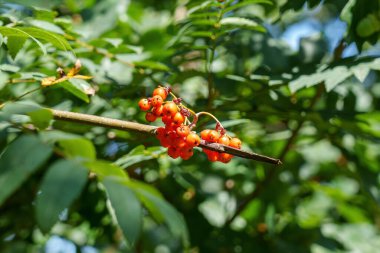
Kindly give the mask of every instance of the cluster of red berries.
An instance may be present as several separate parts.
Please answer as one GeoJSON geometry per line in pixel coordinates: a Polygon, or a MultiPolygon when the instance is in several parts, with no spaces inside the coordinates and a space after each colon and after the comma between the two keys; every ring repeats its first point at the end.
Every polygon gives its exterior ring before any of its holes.
{"type": "Polygon", "coordinates": [[[186,108],[180,107],[181,99],[179,98],[172,101],[165,101],[170,90],[165,87],[161,87],[154,89],[152,98],[144,99],[139,100],[139,106],[141,110],[146,111],[150,110],[146,115],[146,120],[150,122],[154,121],[160,116],[166,127],[159,127],[156,131],[157,138],[159,139],[162,146],[168,148],[168,155],[174,159],[180,157],[185,160],[188,160],[193,154],[193,147],[200,145],[200,138],[196,133],[191,131],[189,126],[184,124],[185,122],[185,117],[189,116],[189,112],[186,108]]]}
{"type": "MultiPolygon", "coordinates": [[[[217,124],[216,130],[207,129],[202,131],[201,134],[201,138],[206,141],[210,143],[217,143],[232,147],[239,149],[241,148],[241,141],[237,138],[232,138],[225,134],[224,129],[220,131],[218,131],[218,126],[217,124]]],[[[205,152],[208,158],[208,160],[213,162],[215,161],[219,161],[224,163],[228,163],[233,157],[233,155],[226,153],[221,153],[214,151],[212,151],[207,149],[203,149],[203,152],[205,152]]]]}
{"type": "MultiPolygon", "coordinates": [[[[153,92],[153,96],[149,98],[144,98],[139,101],[139,106],[142,111],[147,111],[145,118],[147,121],[152,122],[159,118],[161,118],[166,127],[157,127],[156,134],[162,146],[168,148],[168,155],[174,159],[180,157],[185,160],[188,160],[193,154],[193,148],[199,145],[202,137],[205,142],[222,144],[240,149],[241,147],[241,141],[237,138],[232,138],[225,134],[225,130],[218,122],[214,131],[208,129],[201,132],[201,138],[191,129],[190,125],[194,125],[195,123],[190,124],[187,118],[190,116],[190,110],[181,103],[182,99],[174,97],[173,101],[165,101],[170,92],[170,88],[164,87],[158,87],[153,92]]],[[[220,153],[206,149],[203,149],[210,161],[218,161],[226,163],[230,161],[233,156],[227,153],[220,153]]]]}

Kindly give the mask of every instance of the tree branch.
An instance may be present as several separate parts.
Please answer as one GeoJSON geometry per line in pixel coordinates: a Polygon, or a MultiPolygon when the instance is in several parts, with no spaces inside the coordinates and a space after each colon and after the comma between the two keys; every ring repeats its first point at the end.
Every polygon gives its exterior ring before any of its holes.
{"type": "MultiPolygon", "coordinates": [[[[147,125],[128,121],[125,121],[86,114],[58,110],[52,109],[48,109],[53,113],[54,119],[59,120],[74,122],[105,127],[117,129],[125,131],[133,131],[148,134],[154,135],[157,128],[156,126],[147,125]]],[[[207,149],[221,153],[226,153],[230,154],[244,158],[267,163],[271,164],[280,165],[281,161],[278,159],[238,149],[220,144],[216,143],[209,143],[202,140],[199,146],[203,148],[207,149]]]]}

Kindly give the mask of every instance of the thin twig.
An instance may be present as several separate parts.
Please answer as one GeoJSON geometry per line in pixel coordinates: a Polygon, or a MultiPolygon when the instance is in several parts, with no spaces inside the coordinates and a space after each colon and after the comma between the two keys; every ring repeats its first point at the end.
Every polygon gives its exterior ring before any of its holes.
{"type": "MultiPolygon", "coordinates": [[[[133,122],[114,119],[97,116],[93,115],[78,113],[64,111],[52,109],[50,109],[55,119],[58,120],[68,121],[99,126],[123,130],[126,131],[134,131],[142,133],[154,135],[157,128],[156,126],[147,125],[133,122]]],[[[214,151],[222,153],[226,153],[241,157],[271,164],[280,165],[281,161],[278,159],[234,148],[220,144],[216,143],[210,143],[203,141],[201,141],[200,147],[208,149],[214,151]]]]}

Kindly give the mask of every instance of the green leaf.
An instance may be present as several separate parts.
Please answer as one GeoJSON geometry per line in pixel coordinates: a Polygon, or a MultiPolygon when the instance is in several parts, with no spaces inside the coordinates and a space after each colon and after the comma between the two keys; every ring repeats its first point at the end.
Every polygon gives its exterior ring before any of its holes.
{"type": "Polygon", "coordinates": [[[52,148],[43,143],[34,135],[25,135],[18,138],[7,147],[0,158],[0,183],[1,187],[0,196],[0,206],[4,201],[8,197],[21,186],[21,184],[49,158],[52,152],[52,148]]]}
{"type": "Polygon", "coordinates": [[[38,39],[40,39],[50,43],[56,47],[56,48],[61,49],[66,51],[68,50],[72,50],[71,46],[70,45],[65,38],[60,35],[44,30],[39,28],[31,27],[21,27],[19,29],[38,39]]]}
{"type": "Polygon", "coordinates": [[[58,144],[61,148],[65,156],[69,158],[74,158],[76,157],[83,158],[91,160],[95,160],[96,158],[96,151],[94,146],[91,141],[88,140],[84,138],[76,138],[72,139],[62,139],[58,141],[58,144]]]}
{"type": "Polygon", "coordinates": [[[162,63],[153,61],[141,61],[139,62],[134,62],[134,63],[136,67],[149,68],[153,70],[168,71],[171,69],[162,63]]]}
{"type": "Polygon", "coordinates": [[[81,164],[68,160],[59,160],[50,167],[43,179],[40,189],[40,193],[37,197],[36,202],[36,218],[41,231],[45,233],[49,231],[52,227],[59,219],[59,215],[64,209],[69,207],[76,198],[78,197],[86,183],[88,171],[81,164]]]}
{"type": "Polygon", "coordinates": [[[13,59],[15,59],[18,53],[25,43],[26,39],[27,38],[19,37],[9,36],[7,40],[7,44],[9,52],[9,53],[13,59]]]}
{"type": "Polygon", "coordinates": [[[142,189],[135,189],[140,199],[153,216],[158,222],[163,222],[163,221],[167,224],[169,229],[173,235],[182,238],[184,244],[187,245],[189,240],[188,237],[186,224],[181,214],[164,200],[142,189]]]}
{"type": "Polygon", "coordinates": [[[85,162],[85,166],[92,172],[102,179],[103,178],[108,176],[112,176],[122,178],[127,180],[128,176],[122,168],[116,165],[109,162],[105,161],[96,160],[96,161],[85,162]]]}
{"type": "Polygon", "coordinates": [[[342,20],[346,22],[349,25],[351,25],[352,17],[353,16],[352,9],[355,5],[356,4],[356,0],[349,0],[344,7],[342,11],[340,16],[342,20]]]}
{"type": "Polygon", "coordinates": [[[65,81],[58,84],[57,85],[62,87],[69,92],[78,98],[84,101],[85,102],[89,103],[90,101],[88,96],[84,90],[82,88],[75,85],[71,82],[67,81],[65,81]]]}
{"type": "Polygon", "coordinates": [[[257,31],[264,32],[266,31],[264,27],[260,26],[259,24],[252,20],[244,18],[236,17],[226,17],[228,18],[223,18],[220,22],[221,26],[230,26],[233,28],[242,28],[249,29],[257,31]]]}
{"type": "Polygon", "coordinates": [[[46,129],[50,124],[52,119],[53,119],[53,116],[51,111],[47,109],[39,109],[41,110],[36,110],[28,113],[29,117],[30,117],[33,124],[38,128],[42,130],[42,129],[46,129]]]}
{"type": "Polygon", "coordinates": [[[324,72],[324,73],[326,76],[325,85],[326,89],[328,92],[335,88],[337,85],[341,83],[353,74],[349,71],[347,67],[343,66],[339,66],[329,71],[324,72]]]}
{"type": "Polygon", "coordinates": [[[356,31],[359,36],[363,37],[367,37],[379,31],[380,31],[380,22],[379,17],[374,14],[369,14],[359,22],[356,28],[356,31]]]}
{"type": "Polygon", "coordinates": [[[146,149],[143,145],[139,145],[127,154],[118,159],[115,163],[125,169],[135,164],[145,161],[155,159],[159,157],[159,155],[163,154],[165,151],[162,147],[150,147],[146,149]]]}
{"type": "Polygon", "coordinates": [[[9,75],[8,74],[1,71],[0,72],[0,90],[2,90],[5,86],[7,83],[9,79],[9,75]]]}
{"type": "Polygon", "coordinates": [[[38,44],[44,54],[46,54],[46,50],[42,43],[34,37],[26,32],[18,28],[6,27],[0,27],[0,32],[3,36],[10,37],[10,36],[13,37],[30,38],[38,44]]]}
{"type": "Polygon", "coordinates": [[[45,21],[41,20],[37,20],[33,19],[35,20],[30,20],[29,23],[34,26],[38,27],[47,31],[48,31],[63,35],[65,32],[58,26],[50,22],[45,21]]]}
{"type": "Polygon", "coordinates": [[[273,3],[271,1],[267,0],[249,0],[247,1],[242,1],[229,7],[224,9],[223,12],[224,13],[226,13],[237,9],[240,8],[244,7],[248,5],[257,4],[266,4],[273,5],[273,3]]]}
{"type": "Polygon", "coordinates": [[[40,39],[50,43],[54,46],[60,49],[65,50],[72,50],[71,46],[70,45],[66,40],[66,39],[59,35],[39,28],[33,27],[0,27],[0,33],[4,36],[8,37],[12,36],[13,37],[30,38],[34,40],[40,47],[44,53],[45,55],[46,53],[45,47],[42,44],[38,39],[40,39]]]}
{"type": "Polygon", "coordinates": [[[20,67],[14,65],[6,64],[2,64],[0,65],[0,69],[1,71],[10,72],[18,72],[20,69],[20,67]]]}
{"type": "Polygon", "coordinates": [[[133,247],[139,236],[141,232],[142,226],[142,208],[140,203],[133,191],[126,186],[121,183],[113,178],[108,177],[103,180],[104,185],[114,213],[116,217],[117,222],[121,229],[130,247],[133,247]]]}

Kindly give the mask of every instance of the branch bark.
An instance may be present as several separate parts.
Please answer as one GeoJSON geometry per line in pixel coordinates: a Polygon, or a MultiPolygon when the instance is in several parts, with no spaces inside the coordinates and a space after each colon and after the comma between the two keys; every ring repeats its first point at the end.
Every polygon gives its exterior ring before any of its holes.
{"type": "MultiPolygon", "coordinates": [[[[134,122],[120,120],[103,117],[92,115],[58,110],[52,109],[48,109],[53,113],[54,119],[59,120],[74,122],[85,124],[93,125],[117,129],[125,131],[133,131],[148,134],[155,135],[156,126],[147,125],[134,122]]],[[[220,144],[216,143],[209,143],[202,140],[199,146],[203,148],[207,149],[221,153],[226,153],[230,154],[244,158],[267,163],[276,165],[280,165],[281,163],[280,159],[278,159],[238,149],[220,144]]]]}

